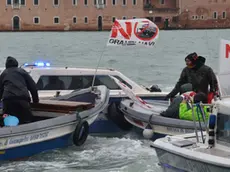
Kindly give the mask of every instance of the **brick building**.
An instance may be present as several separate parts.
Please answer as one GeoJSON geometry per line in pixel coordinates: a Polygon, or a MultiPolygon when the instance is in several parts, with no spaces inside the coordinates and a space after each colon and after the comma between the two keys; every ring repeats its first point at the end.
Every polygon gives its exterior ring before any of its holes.
{"type": "Polygon", "coordinates": [[[174,28],[203,28],[230,27],[229,17],[230,15],[230,0],[153,0],[0,0],[0,30],[4,31],[19,30],[37,30],[35,31],[44,30],[110,30],[113,22],[115,18],[124,19],[146,17],[153,21],[161,28],[165,27],[174,28]]]}

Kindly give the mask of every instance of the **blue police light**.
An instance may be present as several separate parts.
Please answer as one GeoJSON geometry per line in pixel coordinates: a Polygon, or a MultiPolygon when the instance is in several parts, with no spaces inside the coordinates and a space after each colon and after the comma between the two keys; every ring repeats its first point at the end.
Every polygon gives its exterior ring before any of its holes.
{"type": "Polygon", "coordinates": [[[40,61],[36,62],[34,64],[30,64],[26,63],[23,65],[26,67],[27,66],[31,66],[44,67],[50,67],[51,66],[49,62],[45,62],[40,61]]]}

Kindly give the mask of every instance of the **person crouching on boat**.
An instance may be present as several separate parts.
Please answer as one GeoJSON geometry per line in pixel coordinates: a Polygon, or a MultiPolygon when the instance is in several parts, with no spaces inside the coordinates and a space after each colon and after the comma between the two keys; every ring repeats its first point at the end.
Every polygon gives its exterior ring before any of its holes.
{"type": "Polygon", "coordinates": [[[38,103],[39,101],[38,93],[35,82],[34,81],[30,75],[23,69],[22,68],[18,68],[18,61],[14,58],[10,56],[8,56],[5,65],[5,69],[0,76],[0,99],[2,99],[3,103],[3,114],[7,114],[15,116],[19,119],[19,124],[27,123],[32,121],[32,113],[30,107],[30,100],[31,102],[30,96],[28,90],[30,91],[34,103],[38,103]]]}
{"type": "Polygon", "coordinates": [[[166,110],[160,113],[160,115],[166,117],[171,118],[175,118],[179,119],[179,112],[180,104],[183,100],[185,96],[186,97],[190,96],[191,100],[195,94],[196,93],[192,91],[193,89],[192,84],[188,83],[183,85],[182,85],[180,89],[180,96],[178,96],[175,98],[174,98],[172,102],[166,110]]]}
{"type": "Polygon", "coordinates": [[[205,65],[206,58],[199,56],[195,52],[190,54],[185,57],[186,66],[182,71],[180,77],[173,90],[167,95],[166,95],[165,99],[169,99],[172,98],[178,93],[181,86],[182,85],[187,83],[191,83],[193,86],[193,91],[198,92],[202,92],[206,94],[209,98],[208,102],[211,103],[211,101],[216,93],[218,89],[217,79],[211,67],[205,65]]]}
{"type": "MultiPolygon", "coordinates": [[[[179,113],[179,119],[185,120],[189,120],[191,121],[193,120],[192,107],[192,103],[191,105],[192,101],[194,104],[202,102],[203,104],[207,103],[207,95],[202,92],[198,92],[200,93],[196,93],[193,98],[190,96],[183,96],[183,100],[180,104],[179,113]]],[[[193,109],[196,121],[200,120],[203,121],[202,113],[198,107],[196,106],[194,106],[193,109]]],[[[204,114],[206,119],[205,120],[207,121],[209,117],[208,106],[204,106],[203,109],[204,114]]]]}

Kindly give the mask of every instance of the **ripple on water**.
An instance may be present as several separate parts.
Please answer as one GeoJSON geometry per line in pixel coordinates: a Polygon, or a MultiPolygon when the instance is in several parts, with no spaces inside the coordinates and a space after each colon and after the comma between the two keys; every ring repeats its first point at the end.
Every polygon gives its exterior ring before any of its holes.
{"type": "Polygon", "coordinates": [[[149,147],[150,143],[149,141],[138,140],[134,140],[130,138],[112,138],[92,137],[90,136],[84,146],[80,148],[73,146],[68,148],[56,150],[40,154],[35,156],[31,158],[27,161],[22,161],[10,163],[3,164],[0,168],[1,171],[37,171],[41,170],[46,171],[61,171],[65,170],[82,171],[109,171],[113,170],[124,171],[131,170],[135,172],[140,170],[144,171],[149,170],[154,170],[156,167],[156,155],[154,149],[149,147]],[[147,161],[151,165],[144,165],[147,161]]]}

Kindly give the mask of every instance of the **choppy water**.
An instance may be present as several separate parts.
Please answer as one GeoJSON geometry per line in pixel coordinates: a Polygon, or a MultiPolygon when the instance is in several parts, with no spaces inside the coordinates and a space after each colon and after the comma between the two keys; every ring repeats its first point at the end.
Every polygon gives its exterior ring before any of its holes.
{"type": "MultiPolygon", "coordinates": [[[[109,32],[66,32],[62,33],[56,32],[52,32],[10,33],[0,33],[0,61],[3,66],[8,55],[16,57],[21,63],[30,62],[38,60],[49,60],[53,66],[84,66],[95,67],[102,53],[102,60],[100,64],[101,67],[111,67],[119,70],[123,73],[137,82],[144,85],[157,84],[164,90],[169,91],[178,78],[182,68],[184,67],[184,59],[185,55],[194,51],[207,58],[206,63],[216,71],[218,70],[217,61],[219,50],[219,40],[222,38],[229,40],[230,30],[195,30],[191,31],[161,31],[159,40],[153,49],[106,47],[109,32]]],[[[0,171],[60,171],[115,172],[121,171],[124,172],[160,172],[161,170],[157,164],[157,158],[154,150],[149,147],[150,142],[139,138],[135,133],[131,133],[122,138],[89,137],[85,145],[81,148],[72,147],[53,151],[34,156],[27,161],[22,161],[7,163],[0,166],[0,171]]]]}
{"type": "Polygon", "coordinates": [[[148,141],[144,142],[136,139],[127,138],[111,138],[89,137],[87,141],[83,147],[79,148],[74,146],[69,148],[57,150],[40,154],[31,158],[27,161],[8,163],[0,167],[1,171],[19,171],[17,172],[25,171],[29,171],[33,172],[38,171],[52,172],[63,171],[69,171],[71,172],[76,171],[99,172],[105,172],[112,171],[110,172],[125,171],[142,171],[149,172],[155,170],[159,171],[159,167],[154,159],[155,155],[155,150],[150,150],[148,141]]]}

